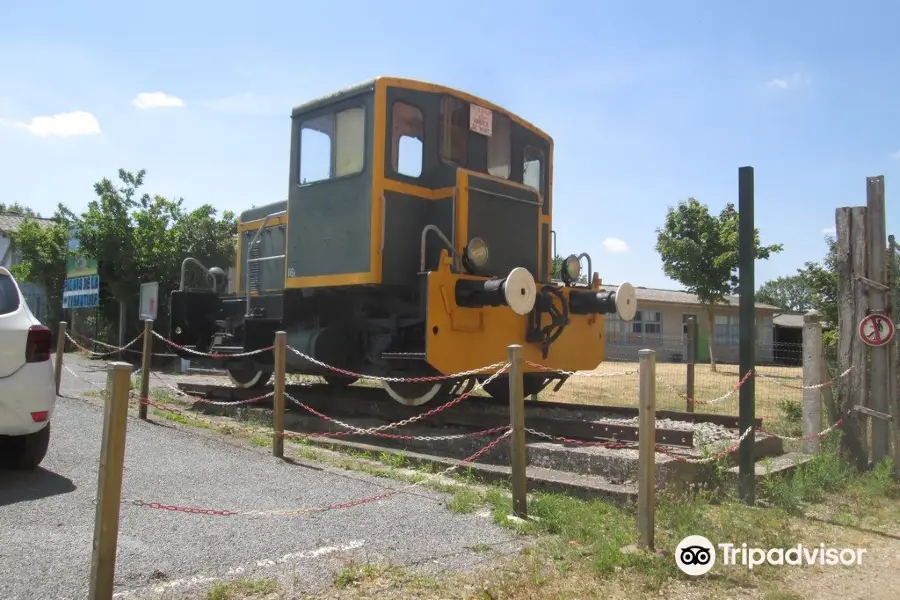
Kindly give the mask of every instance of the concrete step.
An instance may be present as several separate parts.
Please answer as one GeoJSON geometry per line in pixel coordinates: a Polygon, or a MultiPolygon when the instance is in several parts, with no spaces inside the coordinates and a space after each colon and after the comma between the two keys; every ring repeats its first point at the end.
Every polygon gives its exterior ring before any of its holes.
{"type": "MultiPolygon", "coordinates": [[[[764,459],[757,459],[754,466],[755,475],[758,481],[777,476],[788,476],[792,474],[799,465],[806,464],[814,458],[814,455],[797,452],[787,452],[771,458],[771,460],[764,459]]],[[[739,475],[739,467],[736,465],[726,470],[730,479],[737,480],[739,475]]]]}

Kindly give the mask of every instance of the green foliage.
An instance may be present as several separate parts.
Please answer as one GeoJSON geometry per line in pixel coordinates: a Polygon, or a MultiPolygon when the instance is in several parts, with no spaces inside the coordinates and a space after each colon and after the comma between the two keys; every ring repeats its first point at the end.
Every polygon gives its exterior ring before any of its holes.
{"type": "MultiPolygon", "coordinates": [[[[216,209],[207,203],[190,212],[185,210],[182,199],[171,200],[159,195],[139,194],[145,178],[145,169],[134,173],[119,168],[119,185],[105,178],[93,185],[96,196],[80,216],[61,205],[59,210],[77,229],[81,252],[97,259],[101,282],[115,301],[135,304],[142,282],[159,281],[161,299],[179,284],[181,262],[190,255],[207,265],[226,269],[234,265],[234,238],[236,223],[233,213],[226,211],[218,218],[216,209]]],[[[101,301],[101,309],[108,320],[116,320],[118,313],[118,303],[101,301]]]]}
{"type": "MultiPolygon", "coordinates": [[[[732,203],[727,204],[718,216],[711,215],[707,206],[692,197],[673,208],[668,209],[663,227],[656,230],[657,236],[656,250],[661,256],[665,274],[685,286],[689,292],[696,294],[703,304],[712,305],[722,302],[728,294],[739,293],[739,283],[737,275],[738,261],[739,215],[732,203]]],[[[756,228],[754,245],[755,259],[764,260],[784,249],[782,244],[762,246],[759,239],[759,230],[756,228]]]]}
{"type": "MultiPolygon", "coordinates": [[[[707,325],[710,335],[710,358],[715,371],[712,309],[717,304],[722,303],[727,295],[740,292],[737,274],[739,249],[739,214],[732,203],[728,203],[716,217],[710,214],[708,207],[692,197],[668,209],[663,227],[656,230],[657,236],[656,250],[662,259],[664,273],[684,286],[690,292],[697,296],[709,316],[707,325]]],[[[754,239],[754,255],[757,260],[764,260],[784,249],[782,244],[762,246],[756,228],[754,239]]]]}
{"type": "Polygon", "coordinates": [[[23,206],[17,203],[9,204],[0,203],[0,214],[8,214],[31,217],[35,217],[39,218],[40,216],[31,209],[23,206]]]}
{"type": "Polygon", "coordinates": [[[778,307],[788,312],[805,312],[811,309],[813,305],[812,298],[812,290],[804,277],[799,275],[785,276],[765,282],[756,293],[756,300],[765,303],[778,307]]]}
{"type": "Polygon", "coordinates": [[[48,306],[47,322],[53,326],[62,320],[62,293],[66,272],[68,232],[66,221],[62,214],[57,211],[55,224],[48,226],[40,223],[32,218],[35,214],[27,208],[21,214],[25,214],[25,218],[18,231],[12,234],[11,238],[22,258],[22,262],[12,268],[13,275],[20,281],[26,281],[42,286],[47,294],[48,306]]]}

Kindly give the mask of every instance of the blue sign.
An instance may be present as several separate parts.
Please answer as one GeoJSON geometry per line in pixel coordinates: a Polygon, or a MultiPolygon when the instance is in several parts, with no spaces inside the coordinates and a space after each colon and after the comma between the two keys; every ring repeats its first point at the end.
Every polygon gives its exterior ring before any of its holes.
{"type": "Polygon", "coordinates": [[[92,308],[98,307],[99,302],[99,276],[95,274],[78,277],[72,277],[65,280],[63,295],[63,309],[92,308]]]}

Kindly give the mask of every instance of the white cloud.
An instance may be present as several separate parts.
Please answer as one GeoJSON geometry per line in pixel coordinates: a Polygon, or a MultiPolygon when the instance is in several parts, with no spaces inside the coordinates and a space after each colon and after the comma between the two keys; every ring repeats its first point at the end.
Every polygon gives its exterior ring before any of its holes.
{"type": "Polygon", "coordinates": [[[82,111],[74,111],[49,116],[35,117],[28,123],[15,123],[17,127],[26,129],[33,134],[40,137],[57,136],[61,137],[91,135],[95,135],[101,133],[99,122],[91,113],[82,111]]]}
{"type": "Polygon", "coordinates": [[[625,241],[617,238],[607,238],[603,241],[603,245],[608,251],[616,253],[623,253],[628,252],[628,247],[625,241]]]}
{"type": "Polygon", "coordinates": [[[836,227],[834,226],[830,226],[832,227],[828,227],[821,230],[822,233],[828,235],[834,235],[836,232],[836,227]]]}
{"type": "Polygon", "coordinates": [[[770,80],[766,84],[767,87],[782,89],[792,88],[809,84],[809,79],[798,73],[794,73],[789,78],[778,78],[770,80]]]}
{"type": "Polygon", "coordinates": [[[143,109],[159,108],[180,107],[185,106],[184,102],[181,98],[161,92],[144,92],[137,95],[132,102],[136,107],[143,109]]]}

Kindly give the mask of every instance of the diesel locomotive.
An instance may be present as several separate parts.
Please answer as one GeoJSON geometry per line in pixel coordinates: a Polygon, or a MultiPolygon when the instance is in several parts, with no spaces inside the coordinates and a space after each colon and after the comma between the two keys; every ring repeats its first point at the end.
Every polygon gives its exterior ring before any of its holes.
{"type": "MultiPolygon", "coordinates": [[[[276,331],[286,331],[288,345],[315,360],[287,351],[286,372],[322,376],[332,387],[348,386],[360,375],[410,379],[438,375],[465,374],[447,380],[382,382],[389,396],[406,405],[418,405],[483,382],[492,372],[464,373],[506,360],[508,344],[521,344],[525,361],[524,394],[536,394],[553,382],[558,390],[569,372],[594,369],[605,359],[604,315],[615,312],[625,321],[633,320],[637,307],[634,287],[625,282],[612,292],[600,292],[601,281],[586,253],[565,258],[558,279],[551,277],[557,237],[552,228],[553,140],[549,135],[508,110],[465,92],[412,79],[380,77],[293,108],[287,200],[245,210],[238,216],[234,292],[229,292],[224,270],[187,258],[182,266],[182,286],[170,295],[171,340],[186,348],[217,355],[213,362],[227,370],[234,385],[250,388],[267,384],[274,370],[273,352],[245,353],[272,346],[276,331]],[[192,262],[207,274],[209,287],[187,287],[183,275],[192,262]]],[[[509,395],[505,373],[484,387],[495,398],[509,395]]],[[[180,349],[177,354],[195,361],[197,356],[180,349]]]]}

